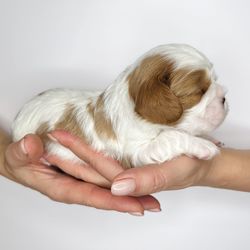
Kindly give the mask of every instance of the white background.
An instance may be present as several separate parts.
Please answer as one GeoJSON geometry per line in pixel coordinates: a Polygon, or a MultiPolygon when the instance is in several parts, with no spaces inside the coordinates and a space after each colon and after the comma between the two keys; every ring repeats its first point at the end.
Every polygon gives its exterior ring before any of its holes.
{"type": "MultiPolygon", "coordinates": [[[[249,61],[250,49],[250,2],[246,0],[172,1],[160,0],[144,1],[128,0],[124,1],[70,0],[0,0],[0,123],[8,128],[15,115],[24,102],[34,95],[46,89],[56,87],[65,87],[91,89],[104,89],[129,64],[148,49],[160,44],[174,42],[191,44],[206,54],[214,64],[221,83],[227,87],[229,91],[227,96],[230,104],[230,113],[225,123],[216,133],[217,138],[223,140],[228,147],[250,148],[250,121],[249,117],[250,95],[250,65],[249,61]]],[[[191,188],[179,191],[168,191],[155,195],[160,199],[163,211],[159,213],[146,213],[142,219],[125,214],[101,211],[81,206],[60,204],[52,201],[36,192],[1,178],[0,183],[0,250],[45,250],[81,250],[121,250],[125,249],[140,250],[161,250],[206,249],[221,250],[250,249],[250,193],[205,188],[191,188]]]]}

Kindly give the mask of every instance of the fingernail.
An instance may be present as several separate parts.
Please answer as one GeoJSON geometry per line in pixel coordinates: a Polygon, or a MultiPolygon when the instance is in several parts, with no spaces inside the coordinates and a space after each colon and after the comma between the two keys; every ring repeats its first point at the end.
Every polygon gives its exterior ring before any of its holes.
{"type": "Polygon", "coordinates": [[[46,160],[46,159],[42,157],[41,159],[40,157],[40,162],[48,166],[52,165],[46,160]]]}
{"type": "Polygon", "coordinates": [[[53,136],[49,133],[47,135],[52,141],[57,142],[59,141],[53,136]]]}
{"type": "Polygon", "coordinates": [[[111,189],[112,194],[121,196],[123,195],[127,195],[131,193],[135,190],[136,186],[135,180],[133,179],[122,179],[124,180],[120,180],[113,183],[111,189]]]}
{"type": "Polygon", "coordinates": [[[129,212],[130,215],[137,216],[143,216],[144,214],[140,212],[129,212]]]}
{"type": "Polygon", "coordinates": [[[151,209],[147,209],[147,211],[152,212],[161,212],[161,208],[155,208],[151,209]]]}
{"type": "Polygon", "coordinates": [[[22,139],[20,143],[20,147],[22,152],[27,155],[28,154],[27,150],[25,146],[25,139],[22,139]]]}

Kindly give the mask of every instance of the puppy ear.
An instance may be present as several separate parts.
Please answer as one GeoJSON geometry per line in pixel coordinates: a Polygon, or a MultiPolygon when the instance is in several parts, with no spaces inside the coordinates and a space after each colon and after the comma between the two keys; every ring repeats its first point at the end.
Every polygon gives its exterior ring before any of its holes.
{"type": "Polygon", "coordinates": [[[178,97],[175,96],[170,89],[170,88],[165,86],[157,80],[153,81],[155,82],[146,83],[142,85],[138,93],[135,97],[135,110],[140,116],[149,121],[153,123],[169,125],[174,123],[179,120],[183,113],[183,109],[178,97]]]}
{"type": "Polygon", "coordinates": [[[179,120],[183,113],[183,109],[178,97],[174,94],[170,88],[172,65],[171,63],[166,61],[166,59],[158,55],[154,55],[143,60],[139,66],[131,72],[127,79],[129,86],[129,93],[133,100],[135,104],[135,112],[143,118],[150,122],[154,123],[167,125],[175,123],[179,120]]]}

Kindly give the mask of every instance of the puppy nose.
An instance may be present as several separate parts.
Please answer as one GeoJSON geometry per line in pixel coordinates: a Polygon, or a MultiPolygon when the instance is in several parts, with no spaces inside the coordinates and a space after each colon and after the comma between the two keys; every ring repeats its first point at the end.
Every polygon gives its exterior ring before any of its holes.
{"type": "Polygon", "coordinates": [[[226,100],[226,98],[224,96],[222,99],[222,103],[224,104],[226,100]]]}

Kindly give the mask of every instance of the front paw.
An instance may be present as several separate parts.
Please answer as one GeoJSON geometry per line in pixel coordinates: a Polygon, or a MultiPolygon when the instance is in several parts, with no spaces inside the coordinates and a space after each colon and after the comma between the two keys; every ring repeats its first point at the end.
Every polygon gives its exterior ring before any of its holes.
{"type": "Polygon", "coordinates": [[[203,160],[208,160],[212,158],[220,152],[219,148],[213,143],[209,141],[203,140],[198,143],[199,144],[194,145],[194,151],[192,155],[193,156],[203,160]]]}

